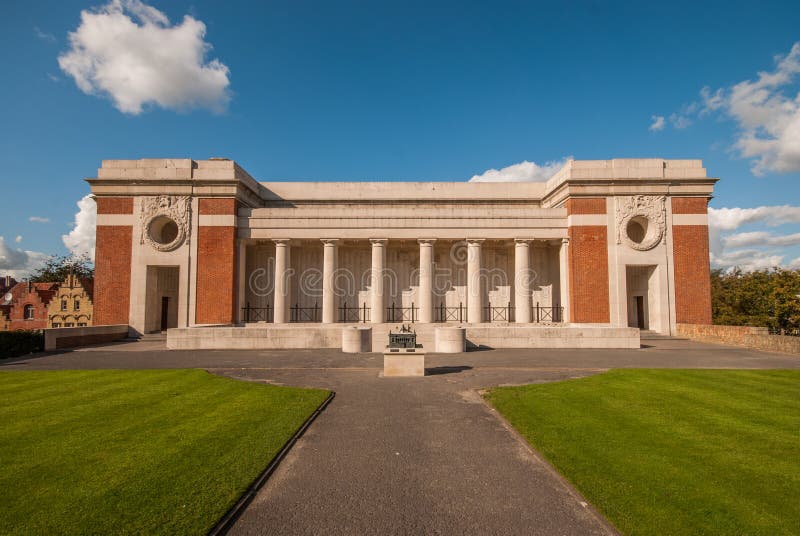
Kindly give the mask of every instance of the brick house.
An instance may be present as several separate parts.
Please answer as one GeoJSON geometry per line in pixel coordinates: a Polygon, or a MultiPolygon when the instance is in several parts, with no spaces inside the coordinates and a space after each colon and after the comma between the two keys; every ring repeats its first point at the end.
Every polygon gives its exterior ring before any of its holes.
{"type": "Polygon", "coordinates": [[[54,328],[67,327],[83,327],[92,325],[93,309],[93,280],[89,278],[81,278],[70,273],[57,289],[55,297],[48,304],[48,327],[54,328]]]}
{"type": "Polygon", "coordinates": [[[15,285],[5,294],[3,303],[8,309],[8,324],[6,329],[11,331],[18,330],[43,329],[48,327],[48,305],[57,292],[60,283],[40,283],[22,282],[15,285]]]}

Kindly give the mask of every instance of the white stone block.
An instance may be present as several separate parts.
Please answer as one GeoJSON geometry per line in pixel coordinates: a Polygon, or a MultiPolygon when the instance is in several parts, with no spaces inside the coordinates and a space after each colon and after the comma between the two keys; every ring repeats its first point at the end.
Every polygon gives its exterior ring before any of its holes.
{"type": "Polygon", "coordinates": [[[372,348],[372,329],[369,327],[350,326],[342,329],[342,351],[346,353],[360,353],[371,352],[372,348]]]}
{"type": "MultiPolygon", "coordinates": [[[[391,352],[387,350],[384,354],[384,377],[421,377],[425,375],[425,371],[424,360],[425,354],[419,351],[399,352],[391,352]]],[[[397,349],[402,351],[403,349],[397,349]]]]}

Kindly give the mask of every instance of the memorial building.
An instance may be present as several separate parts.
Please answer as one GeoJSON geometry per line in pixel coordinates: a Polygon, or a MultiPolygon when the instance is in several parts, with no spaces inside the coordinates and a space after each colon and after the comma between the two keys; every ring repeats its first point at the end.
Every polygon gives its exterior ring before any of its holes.
{"type": "Polygon", "coordinates": [[[413,324],[423,341],[432,344],[436,326],[465,325],[470,344],[492,347],[638,347],[640,330],[675,335],[677,323],[711,323],[707,205],[717,179],[709,178],[700,160],[630,159],[571,161],[546,182],[258,182],[232,160],[146,159],[103,161],[96,178],[87,179],[97,203],[97,224],[93,324],[128,324],[133,335],[165,331],[171,348],[297,348],[338,347],[343,326],[370,326],[377,345],[398,324],[413,324]]]}

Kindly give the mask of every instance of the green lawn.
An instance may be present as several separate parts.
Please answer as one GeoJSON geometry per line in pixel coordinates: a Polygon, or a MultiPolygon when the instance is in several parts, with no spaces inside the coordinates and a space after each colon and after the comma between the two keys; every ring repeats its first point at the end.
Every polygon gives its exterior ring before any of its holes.
{"type": "Polygon", "coordinates": [[[596,376],[564,382],[492,389],[485,397],[510,421],[513,426],[625,534],[720,534],[775,535],[800,533],[800,371],[628,370],[616,370],[596,376]]]}
{"type": "Polygon", "coordinates": [[[297,429],[328,395],[327,391],[270,386],[231,380],[196,370],[114,371],[0,372],[0,532],[34,534],[70,533],[75,534],[141,533],[150,534],[204,534],[218,521],[297,429]]]}

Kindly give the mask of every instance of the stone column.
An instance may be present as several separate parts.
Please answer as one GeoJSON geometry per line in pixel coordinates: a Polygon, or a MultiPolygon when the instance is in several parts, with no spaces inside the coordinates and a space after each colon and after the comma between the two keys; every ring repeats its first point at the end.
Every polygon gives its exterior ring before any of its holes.
{"type": "Polygon", "coordinates": [[[433,254],[435,239],[419,239],[418,242],[420,247],[419,258],[419,282],[418,291],[419,313],[419,322],[424,323],[429,323],[433,322],[433,296],[434,258],[433,254]]]}
{"type": "Polygon", "coordinates": [[[372,246],[371,250],[372,254],[371,271],[370,314],[370,323],[384,323],[385,315],[384,278],[387,239],[370,239],[372,246]]]}
{"type": "Polygon", "coordinates": [[[569,278],[569,238],[562,239],[559,251],[559,264],[560,296],[560,304],[563,309],[563,313],[562,322],[567,323],[570,318],[570,301],[569,278]]]}
{"type": "Polygon", "coordinates": [[[531,292],[530,285],[531,281],[530,258],[530,240],[526,239],[515,239],[515,270],[514,285],[515,323],[531,323],[531,292]]]}
{"type": "Polygon", "coordinates": [[[274,306],[273,319],[274,323],[285,323],[289,321],[289,280],[290,258],[290,241],[287,239],[274,239],[275,247],[274,300],[274,306]]]}
{"type": "Polygon", "coordinates": [[[247,241],[239,238],[238,243],[237,268],[237,310],[236,316],[238,323],[242,324],[246,321],[243,309],[246,305],[248,280],[246,268],[246,259],[247,241]]]}
{"type": "Polygon", "coordinates": [[[481,247],[484,239],[468,239],[467,293],[467,319],[468,323],[481,323],[483,318],[483,301],[482,282],[483,276],[481,268],[481,247]]]}
{"type": "Polygon", "coordinates": [[[323,285],[322,308],[322,323],[332,323],[336,322],[335,274],[337,262],[337,245],[338,239],[321,239],[324,245],[323,266],[323,285]]]}

